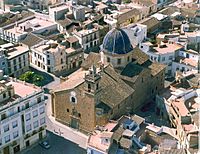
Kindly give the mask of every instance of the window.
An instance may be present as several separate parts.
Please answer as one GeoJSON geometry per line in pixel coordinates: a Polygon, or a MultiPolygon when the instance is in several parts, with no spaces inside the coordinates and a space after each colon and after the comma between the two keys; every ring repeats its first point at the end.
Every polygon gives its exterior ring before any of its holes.
{"type": "Polygon", "coordinates": [[[118,109],[120,109],[120,103],[118,106],[118,109]]]}
{"type": "Polygon", "coordinates": [[[110,57],[107,57],[107,62],[110,62],[110,57]]]}
{"type": "Polygon", "coordinates": [[[41,119],[40,120],[40,125],[46,124],[45,123],[45,117],[41,119]]]}
{"type": "Polygon", "coordinates": [[[92,91],[91,90],[91,86],[92,85],[88,84],[88,92],[92,91]]]}
{"type": "Polygon", "coordinates": [[[37,99],[37,103],[40,103],[41,101],[41,97],[38,97],[37,99]]]}
{"type": "Polygon", "coordinates": [[[121,59],[117,59],[117,64],[120,65],[121,63],[121,59]]]}
{"type": "Polygon", "coordinates": [[[9,109],[9,116],[10,116],[14,115],[15,111],[14,108],[10,108],[12,109],[9,109]]]}
{"type": "Polygon", "coordinates": [[[34,128],[37,128],[39,125],[38,121],[35,121],[33,124],[34,128]]]}
{"type": "Polygon", "coordinates": [[[33,117],[37,117],[38,115],[38,111],[36,110],[34,111],[33,112],[33,117]]]}
{"type": "Polygon", "coordinates": [[[6,118],[6,113],[3,113],[1,116],[1,120],[7,119],[6,118]]]}
{"type": "Polygon", "coordinates": [[[47,65],[50,65],[50,60],[47,60],[47,65]]]}
{"type": "Polygon", "coordinates": [[[45,110],[44,106],[43,108],[42,106],[39,110],[40,114],[43,114],[45,110]]]}
{"type": "Polygon", "coordinates": [[[15,128],[18,126],[17,120],[12,122],[12,127],[15,128]]]}
{"type": "Polygon", "coordinates": [[[28,101],[25,105],[25,109],[28,109],[29,107],[29,103],[28,101]]]}
{"type": "Polygon", "coordinates": [[[17,138],[19,135],[18,131],[17,131],[13,133],[13,138],[17,138]]]}
{"type": "Polygon", "coordinates": [[[165,57],[162,57],[162,61],[165,61],[165,57]]]}
{"type": "Polygon", "coordinates": [[[75,97],[71,97],[71,102],[74,103],[76,102],[76,98],[75,97]]]}
{"type": "Polygon", "coordinates": [[[78,112],[78,117],[81,118],[81,114],[79,113],[78,112]]]}
{"type": "Polygon", "coordinates": [[[173,58],[173,56],[169,56],[169,60],[172,60],[173,58]]]}
{"type": "Polygon", "coordinates": [[[4,126],[4,132],[10,131],[9,130],[9,124],[8,124],[4,126]]]}
{"type": "Polygon", "coordinates": [[[3,98],[6,98],[6,93],[3,93],[3,98]]]}
{"type": "Polygon", "coordinates": [[[16,63],[16,59],[13,60],[14,66],[16,63]]]}
{"type": "Polygon", "coordinates": [[[28,133],[31,129],[31,124],[30,124],[26,126],[26,130],[28,133]]]}
{"type": "Polygon", "coordinates": [[[10,140],[10,135],[8,135],[4,137],[5,141],[5,143],[9,142],[10,140]]]}
{"type": "Polygon", "coordinates": [[[32,118],[31,117],[30,113],[26,114],[25,118],[26,116],[26,121],[28,121],[32,118]]]}
{"type": "Polygon", "coordinates": [[[69,109],[67,109],[67,112],[69,112],[69,109]]]}
{"type": "Polygon", "coordinates": [[[96,86],[96,90],[100,89],[99,88],[99,83],[97,83],[96,86]]]}
{"type": "Polygon", "coordinates": [[[128,63],[130,61],[130,57],[128,55],[127,59],[128,63]]]}

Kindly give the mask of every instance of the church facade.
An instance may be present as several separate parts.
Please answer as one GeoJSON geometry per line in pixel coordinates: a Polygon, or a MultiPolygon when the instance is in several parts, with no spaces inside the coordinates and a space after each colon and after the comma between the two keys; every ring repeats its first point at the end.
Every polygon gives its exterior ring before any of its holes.
{"type": "Polygon", "coordinates": [[[149,57],[138,48],[133,48],[127,35],[122,29],[115,28],[108,32],[104,39],[101,53],[90,53],[86,60],[83,62],[82,67],[71,75],[57,87],[54,88],[51,93],[52,97],[52,113],[56,120],[64,124],[80,130],[85,133],[92,132],[96,126],[104,126],[109,120],[117,118],[124,114],[128,114],[133,113],[147,102],[155,98],[156,94],[164,88],[164,78],[165,66],[161,64],[152,62],[147,58],[149,57]]]}

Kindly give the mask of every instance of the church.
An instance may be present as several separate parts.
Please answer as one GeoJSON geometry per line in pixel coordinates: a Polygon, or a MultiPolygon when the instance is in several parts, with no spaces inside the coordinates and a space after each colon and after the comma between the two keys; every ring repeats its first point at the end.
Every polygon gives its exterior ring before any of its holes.
{"type": "Polygon", "coordinates": [[[105,125],[109,120],[116,119],[125,114],[132,114],[142,106],[149,101],[155,99],[155,96],[164,88],[165,66],[161,64],[150,61],[147,55],[141,51],[138,47],[133,48],[125,31],[117,27],[109,31],[104,38],[101,51],[100,53],[90,53],[82,64],[81,68],[67,77],[66,80],[63,80],[60,85],[56,87],[51,91],[52,101],[52,113],[56,120],[66,125],[74,128],[86,133],[92,132],[96,127],[105,125]]]}

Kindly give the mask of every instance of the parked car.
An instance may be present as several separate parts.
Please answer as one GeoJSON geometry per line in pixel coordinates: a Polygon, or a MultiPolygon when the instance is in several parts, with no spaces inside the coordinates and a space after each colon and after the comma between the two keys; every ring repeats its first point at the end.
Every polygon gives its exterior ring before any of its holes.
{"type": "Polygon", "coordinates": [[[47,141],[43,141],[39,143],[39,145],[46,149],[49,149],[51,147],[47,141]]]}

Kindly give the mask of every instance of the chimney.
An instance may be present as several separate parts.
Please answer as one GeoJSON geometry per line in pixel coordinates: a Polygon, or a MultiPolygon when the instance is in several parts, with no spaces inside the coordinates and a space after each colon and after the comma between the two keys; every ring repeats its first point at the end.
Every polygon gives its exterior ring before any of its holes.
{"type": "Polygon", "coordinates": [[[66,81],[67,79],[68,81],[68,77],[62,77],[61,75],[60,80],[60,84],[66,81]]]}

